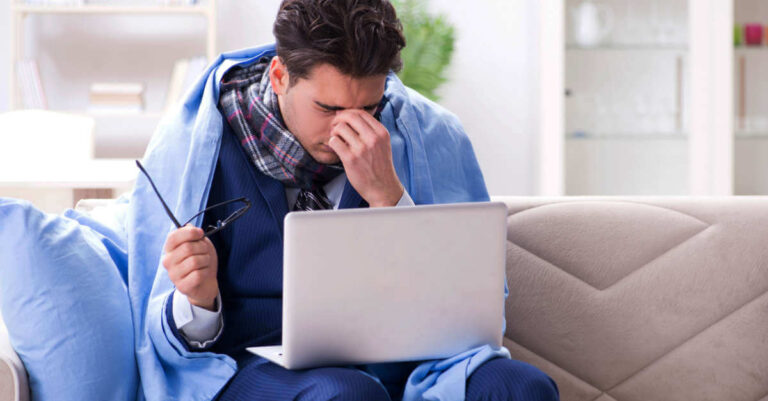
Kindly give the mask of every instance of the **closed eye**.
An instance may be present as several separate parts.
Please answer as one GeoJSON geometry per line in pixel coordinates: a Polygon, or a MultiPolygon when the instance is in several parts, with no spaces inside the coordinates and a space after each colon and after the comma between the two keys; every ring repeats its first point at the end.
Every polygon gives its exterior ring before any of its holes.
{"type": "MultiPolygon", "coordinates": [[[[334,106],[327,105],[317,101],[315,103],[319,108],[321,112],[328,114],[336,112],[346,110],[342,107],[334,106]]],[[[379,106],[378,102],[377,104],[373,104],[363,107],[362,110],[370,113],[374,113],[379,106]]]]}

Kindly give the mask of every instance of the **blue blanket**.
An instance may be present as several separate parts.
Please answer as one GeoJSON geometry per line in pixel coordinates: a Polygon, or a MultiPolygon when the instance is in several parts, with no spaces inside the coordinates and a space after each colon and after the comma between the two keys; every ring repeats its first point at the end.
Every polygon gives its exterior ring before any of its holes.
{"type": "MultiPolygon", "coordinates": [[[[173,227],[145,178],[140,175],[131,195],[121,199],[128,209],[124,224],[129,250],[127,277],[134,328],[136,356],[141,382],[140,398],[154,400],[211,400],[236,371],[236,362],[228,356],[206,352],[188,352],[171,332],[163,313],[166,300],[174,287],[160,261],[163,245],[173,227]]],[[[417,204],[481,201],[489,200],[485,184],[471,145],[456,117],[407,88],[393,74],[388,77],[385,95],[389,99],[380,119],[390,132],[395,166],[399,178],[417,204]]],[[[184,102],[160,122],[142,161],[176,216],[183,220],[205,207],[221,141],[223,122],[217,107],[220,80],[229,67],[256,62],[260,57],[274,55],[274,45],[225,53],[215,60],[185,96],[184,102]]],[[[410,377],[406,390],[406,400],[463,400],[465,380],[479,364],[493,357],[508,356],[507,350],[482,347],[448,360],[427,362],[419,366],[410,377]]],[[[194,224],[201,225],[202,215],[194,224]]]]}

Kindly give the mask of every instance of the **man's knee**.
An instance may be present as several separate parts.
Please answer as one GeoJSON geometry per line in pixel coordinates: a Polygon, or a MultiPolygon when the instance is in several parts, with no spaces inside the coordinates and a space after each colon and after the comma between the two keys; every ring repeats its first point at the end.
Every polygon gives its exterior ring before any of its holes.
{"type": "Polygon", "coordinates": [[[347,401],[367,400],[376,401],[391,401],[384,387],[370,377],[361,372],[352,369],[332,368],[323,368],[310,385],[297,397],[297,401],[316,401],[320,400],[347,401]]]}
{"type": "Polygon", "coordinates": [[[484,400],[506,400],[555,401],[559,400],[559,393],[556,383],[542,371],[531,365],[523,362],[502,358],[498,358],[487,362],[478,368],[470,377],[467,384],[467,401],[484,400]]]}

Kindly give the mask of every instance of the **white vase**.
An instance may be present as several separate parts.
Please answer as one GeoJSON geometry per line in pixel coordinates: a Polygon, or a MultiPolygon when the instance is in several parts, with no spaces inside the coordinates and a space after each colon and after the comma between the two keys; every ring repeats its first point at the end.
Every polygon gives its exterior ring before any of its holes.
{"type": "Polygon", "coordinates": [[[594,47],[600,45],[610,33],[612,28],[613,18],[612,13],[609,9],[596,5],[592,0],[585,0],[571,10],[572,22],[573,20],[574,39],[577,45],[583,47],[594,47]]]}

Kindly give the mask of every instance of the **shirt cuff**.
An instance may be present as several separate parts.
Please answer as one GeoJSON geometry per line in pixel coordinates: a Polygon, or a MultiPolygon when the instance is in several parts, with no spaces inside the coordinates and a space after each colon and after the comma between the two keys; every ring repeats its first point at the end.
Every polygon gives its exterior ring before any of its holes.
{"type": "Polygon", "coordinates": [[[395,207],[408,206],[414,206],[415,204],[414,202],[406,190],[404,190],[402,196],[398,202],[395,206],[395,207]]]}
{"type": "Polygon", "coordinates": [[[211,311],[191,304],[186,296],[178,291],[174,291],[173,298],[173,318],[179,331],[190,347],[201,349],[208,347],[219,338],[223,330],[222,304],[220,294],[217,297],[215,303],[216,311],[211,311]]]}

